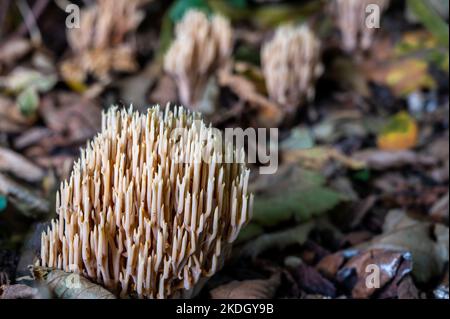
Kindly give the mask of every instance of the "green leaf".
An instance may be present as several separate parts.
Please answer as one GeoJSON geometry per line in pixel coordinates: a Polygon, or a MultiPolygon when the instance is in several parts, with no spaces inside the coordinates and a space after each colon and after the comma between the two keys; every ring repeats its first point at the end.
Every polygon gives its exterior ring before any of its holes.
{"type": "Polygon", "coordinates": [[[17,97],[17,103],[21,112],[26,116],[30,116],[34,115],[38,107],[39,103],[39,97],[36,90],[32,85],[21,92],[17,97]]]}
{"type": "Polygon", "coordinates": [[[7,197],[3,195],[0,195],[0,212],[6,209],[7,205],[7,197]]]}
{"type": "Polygon", "coordinates": [[[261,197],[255,200],[254,207],[254,215],[253,220],[262,225],[272,226],[284,221],[291,219],[293,217],[300,222],[304,221],[330,210],[343,200],[342,195],[328,188],[320,186],[305,189],[299,187],[286,193],[271,198],[261,197]]]}
{"type": "Polygon", "coordinates": [[[206,0],[176,0],[169,10],[169,15],[172,21],[175,23],[181,20],[186,12],[191,9],[194,9],[202,11],[210,15],[211,11],[211,10],[206,0]]]}
{"type": "Polygon", "coordinates": [[[43,75],[38,79],[31,84],[31,85],[35,87],[38,92],[40,92],[44,93],[49,91],[53,88],[57,81],[57,77],[54,75],[49,75],[45,76],[43,75]]]}
{"type": "Polygon", "coordinates": [[[293,129],[292,128],[290,136],[281,143],[281,148],[284,149],[307,149],[311,148],[315,146],[314,139],[311,133],[308,129],[300,127],[298,127],[293,129]]]}
{"type": "Polygon", "coordinates": [[[294,218],[297,222],[302,222],[331,210],[345,198],[342,194],[324,186],[325,181],[322,175],[318,173],[310,171],[305,171],[297,182],[284,188],[273,184],[273,189],[280,190],[274,194],[265,194],[255,197],[253,218],[252,221],[264,226],[272,226],[284,221],[294,218]]]}
{"type": "Polygon", "coordinates": [[[364,182],[368,182],[371,176],[370,169],[367,168],[356,171],[353,175],[353,177],[356,181],[357,180],[364,182]]]}
{"type": "Polygon", "coordinates": [[[288,229],[276,232],[264,234],[249,242],[245,244],[241,251],[242,255],[247,256],[254,258],[264,251],[273,248],[277,248],[279,251],[290,245],[295,244],[301,245],[305,243],[311,231],[315,225],[315,222],[311,221],[288,229]]]}
{"type": "Polygon", "coordinates": [[[263,27],[273,27],[282,23],[303,21],[310,16],[320,11],[326,3],[326,1],[321,0],[298,4],[283,3],[279,4],[265,5],[258,6],[251,8],[244,6],[235,5],[240,1],[236,0],[231,1],[227,0],[208,0],[207,2],[214,11],[223,14],[233,21],[240,20],[249,20],[263,27]]]}
{"type": "Polygon", "coordinates": [[[240,232],[238,237],[235,243],[237,244],[240,243],[245,242],[260,235],[264,233],[264,229],[259,225],[254,223],[249,223],[251,224],[246,225],[240,232]]]}
{"type": "Polygon", "coordinates": [[[248,4],[247,0],[230,0],[228,1],[230,5],[231,6],[238,8],[246,8],[248,4]]]}
{"type": "Polygon", "coordinates": [[[448,48],[449,46],[449,26],[429,4],[427,6],[427,2],[422,0],[409,0],[407,2],[410,9],[429,31],[434,34],[440,43],[444,45],[448,48]]]}

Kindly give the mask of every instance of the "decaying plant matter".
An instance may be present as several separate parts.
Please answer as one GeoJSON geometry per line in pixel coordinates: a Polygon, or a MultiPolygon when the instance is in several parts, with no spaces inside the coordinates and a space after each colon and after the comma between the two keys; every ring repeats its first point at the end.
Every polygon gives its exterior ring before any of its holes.
{"type": "Polygon", "coordinates": [[[95,3],[82,10],[80,14],[80,28],[68,28],[67,37],[69,45],[74,54],[62,63],[61,70],[63,77],[70,83],[83,83],[89,73],[98,79],[105,82],[109,79],[111,71],[124,72],[129,72],[134,71],[137,67],[134,57],[134,48],[131,41],[126,40],[128,36],[134,33],[144,16],[139,7],[150,0],[118,0],[114,1],[104,0],[96,0],[95,3]]]}
{"type": "Polygon", "coordinates": [[[368,50],[373,41],[373,36],[376,29],[367,26],[366,20],[368,12],[365,12],[369,5],[375,5],[379,8],[380,14],[389,6],[389,0],[335,0],[334,7],[336,12],[337,24],[340,30],[342,39],[342,48],[348,52],[354,51],[357,49],[368,50]]]}
{"type": "Polygon", "coordinates": [[[145,114],[111,108],[103,117],[102,130],[81,154],[81,158],[76,162],[70,179],[62,184],[57,197],[57,211],[59,218],[52,221],[47,231],[42,234],[41,258],[40,265],[80,273],[124,297],[135,294],[144,298],[191,297],[205,280],[221,268],[240,229],[250,218],[253,197],[247,190],[249,171],[242,162],[243,150],[232,150],[235,161],[224,161],[224,154],[229,154],[230,145],[222,145],[211,127],[206,126],[196,113],[191,113],[181,107],[164,113],[157,107],[153,107],[145,114]]]}
{"type": "Polygon", "coordinates": [[[278,28],[273,38],[263,46],[261,53],[261,61],[267,89],[270,97],[279,104],[288,112],[295,111],[298,106],[314,97],[316,79],[321,75],[323,68],[320,61],[320,42],[306,24],[300,27],[288,26],[283,26],[278,28]]]}
{"type": "Polygon", "coordinates": [[[195,109],[204,92],[209,79],[220,67],[224,65],[232,50],[232,30],[228,20],[221,16],[213,15],[209,20],[205,13],[191,9],[176,26],[174,41],[165,56],[164,63],[164,67],[166,71],[173,76],[177,84],[180,101],[185,105],[195,109]]]}

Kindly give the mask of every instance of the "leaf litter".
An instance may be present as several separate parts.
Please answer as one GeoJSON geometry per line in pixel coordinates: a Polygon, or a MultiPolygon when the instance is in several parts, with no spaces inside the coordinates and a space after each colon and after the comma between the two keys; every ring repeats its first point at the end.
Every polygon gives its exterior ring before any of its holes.
{"type": "Polygon", "coordinates": [[[81,276],[52,269],[34,268],[35,281],[20,280],[24,269],[38,257],[39,228],[55,215],[53,198],[60,181],[68,177],[74,159],[79,156],[79,150],[101,128],[101,111],[112,104],[130,105],[144,112],[151,103],[179,103],[180,98],[176,81],[161,68],[164,54],[173,37],[173,29],[190,9],[227,16],[235,32],[233,51],[226,64],[208,84],[201,100],[201,110],[215,111],[205,116],[217,127],[279,127],[279,168],[274,175],[257,175],[258,164],[252,165],[251,189],[255,194],[253,219],[240,235],[226,266],[210,280],[220,284],[204,286],[201,296],[208,298],[427,298],[448,299],[448,192],[449,158],[448,55],[448,10],[430,0],[429,7],[418,1],[390,7],[383,15],[383,23],[401,27],[374,33],[369,42],[370,51],[357,46],[350,55],[346,50],[333,14],[324,2],[311,3],[280,1],[182,1],[160,4],[155,1],[137,0],[111,6],[107,1],[90,1],[82,6],[82,27],[90,31],[61,33],[65,12],[52,10],[46,5],[37,16],[42,41],[36,41],[36,29],[27,31],[25,23],[17,27],[8,20],[0,26],[0,273],[0,298],[115,298],[115,294],[81,276]],[[269,96],[259,49],[273,38],[276,26],[286,23],[299,24],[300,20],[308,22],[321,41],[321,61],[324,65],[323,74],[313,86],[317,94],[310,102],[295,106],[296,114],[290,114],[269,96]],[[367,285],[374,280],[367,270],[372,264],[380,268],[379,286],[367,285]],[[408,119],[408,127],[388,124],[399,118],[408,119]],[[43,19],[52,22],[41,26],[43,19]]]}

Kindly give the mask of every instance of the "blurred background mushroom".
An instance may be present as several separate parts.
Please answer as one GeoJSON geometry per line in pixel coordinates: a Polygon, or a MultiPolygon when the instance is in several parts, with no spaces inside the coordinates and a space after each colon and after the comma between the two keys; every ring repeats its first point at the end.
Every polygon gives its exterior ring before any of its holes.
{"type": "Polygon", "coordinates": [[[47,231],[42,233],[40,265],[82,274],[122,297],[137,296],[143,298],[192,297],[207,279],[221,268],[241,228],[250,218],[253,197],[248,191],[249,171],[241,161],[242,150],[232,149],[233,163],[225,162],[225,149],[218,139],[197,115],[180,108],[162,113],[158,107],[153,107],[145,114],[111,108],[103,117],[102,132],[87,147],[75,165],[70,179],[62,183],[57,198],[58,219],[53,220],[47,231]]]}
{"type": "Polygon", "coordinates": [[[209,19],[205,13],[195,10],[191,10],[186,13],[181,21],[176,25],[175,38],[164,58],[164,70],[173,76],[177,84],[179,97],[182,104],[193,109],[198,109],[198,105],[205,91],[208,82],[218,69],[224,65],[231,53],[233,44],[232,37],[232,30],[229,21],[225,18],[219,15],[214,15],[209,19]]]}
{"type": "Polygon", "coordinates": [[[357,50],[355,49],[368,50],[373,41],[373,36],[377,28],[370,27],[365,23],[369,13],[373,12],[369,6],[370,5],[376,5],[379,15],[389,6],[389,0],[335,0],[333,9],[335,9],[337,22],[338,27],[341,33],[342,41],[342,46],[345,51],[350,52],[357,50]]]}
{"type": "Polygon", "coordinates": [[[138,8],[149,0],[120,0],[116,1],[98,0],[84,8],[80,14],[80,27],[67,28],[67,41],[73,53],[61,64],[61,73],[65,81],[76,90],[86,91],[85,82],[88,76],[92,76],[103,84],[109,83],[113,72],[131,72],[136,70],[138,66],[134,56],[135,52],[134,42],[130,40],[144,17],[144,12],[138,8]]]}
{"type": "Polygon", "coordinates": [[[268,92],[271,99],[275,101],[284,108],[286,112],[292,114],[301,105],[314,97],[316,80],[321,74],[323,70],[320,58],[320,42],[306,24],[299,27],[289,26],[282,26],[277,29],[273,38],[264,45],[261,51],[261,56],[262,68],[268,92]]]}

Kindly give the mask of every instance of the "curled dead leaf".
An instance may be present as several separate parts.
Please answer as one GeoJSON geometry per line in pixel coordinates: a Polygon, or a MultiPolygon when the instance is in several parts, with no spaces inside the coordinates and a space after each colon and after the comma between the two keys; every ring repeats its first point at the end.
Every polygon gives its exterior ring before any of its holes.
{"type": "Polygon", "coordinates": [[[278,125],[282,121],[284,114],[282,110],[273,102],[258,92],[255,85],[249,80],[242,76],[233,74],[226,70],[224,70],[218,73],[218,80],[220,85],[228,87],[241,99],[247,102],[253,108],[257,110],[258,118],[259,123],[267,127],[273,127],[278,125]]]}
{"type": "Polygon", "coordinates": [[[336,289],[332,282],[331,282],[323,276],[313,267],[307,265],[302,263],[294,270],[294,275],[298,280],[299,286],[305,291],[310,294],[318,294],[323,296],[336,297],[336,289]]]}
{"type": "Polygon", "coordinates": [[[411,254],[398,251],[392,251],[385,249],[372,249],[363,252],[350,259],[340,270],[337,274],[338,282],[352,281],[351,277],[355,275],[356,282],[352,289],[352,298],[368,298],[374,294],[378,290],[382,288],[395,277],[400,266],[404,261],[408,266],[402,272],[403,276],[411,272],[412,268],[411,254]],[[372,282],[372,277],[377,281],[372,282]],[[379,275],[374,278],[374,274],[379,275]]]}
{"type": "Polygon", "coordinates": [[[278,249],[282,249],[287,246],[293,244],[303,244],[307,239],[311,230],[315,227],[313,222],[306,222],[308,223],[301,224],[295,227],[277,232],[264,234],[246,243],[242,249],[242,254],[245,256],[250,256],[253,258],[257,257],[259,254],[268,249],[277,247],[278,249]]]}
{"type": "Polygon", "coordinates": [[[369,78],[375,82],[387,85],[393,91],[396,96],[404,96],[417,90],[424,89],[435,89],[436,83],[432,77],[428,72],[428,66],[427,62],[418,58],[406,58],[404,59],[398,59],[386,64],[381,63],[370,69],[366,70],[366,73],[369,78]]]}
{"type": "Polygon", "coordinates": [[[5,175],[0,173],[0,194],[6,195],[11,202],[15,205],[18,210],[26,216],[33,218],[41,217],[49,212],[49,205],[48,201],[37,194],[31,190],[23,186],[11,179],[5,175]]]}
{"type": "Polygon", "coordinates": [[[104,288],[98,285],[93,283],[84,277],[78,274],[65,272],[60,270],[41,267],[32,267],[32,272],[35,278],[39,281],[43,281],[57,298],[64,299],[116,299],[116,297],[110,292],[104,288]]]}
{"type": "Polygon", "coordinates": [[[400,252],[407,252],[412,255],[413,269],[412,274],[418,283],[425,283],[434,278],[441,276],[449,259],[449,244],[448,237],[449,231],[448,227],[439,224],[435,225],[431,223],[412,219],[403,212],[394,210],[387,215],[385,224],[383,228],[384,233],[373,238],[370,242],[358,245],[354,248],[363,250],[372,249],[378,249],[395,251],[400,252]]]}
{"type": "Polygon", "coordinates": [[[354,159],[365,162],[368,167],[372,169],[379,170],[384,170],[388,169],[397,168],[409,165],[415,166],[418,165],[427,166],[431,166],[436,163],[436,159],[430,156],[422,154],[409,150],[389,151],[368,149],[363,151],[357,152],[354,155],[354,159]]]}
{"type": "Polygon", "coordinates": [[[211,297],[213,299],[269,299],[274,297],[277,290],[281,282],[281,277],[279,273],[274,273],[270,278],[266,279],[259,279],[239,281],[233,281],[215,288],[210,291],[211,297]]]}
{"type": "Polygon", "coordinates": [[[12,174],[26,181],[31,182],[37,182],[41,181],[45,174],[44,170],[30,161],[26,158],[19,154],[11,150],[6,148],[0,147],[0,171],[7,172],[12,174]]]}
{"type": "Polygon", "coordinates": [[[283,151],[283,158],[286,163],[293,163],[300,162],[304,167],[318,170],[323,168],[325,165],[331,161],[335,161],[350,169],[358,170],[365,168],[365,163],[352,158],[344,154],[338,150],[328,147],[315,147],[308,149],[295,149],[283,151]]]}
{"type": "Polygon", "coordinates": [[[26,285],[20,284],[16,284],[14,285],[6,285],[0,286],[0,299],[41,299],[38,289],[30,287],[26,285]]]}
{"type": "Polygon", "coordinates": [[[7,65],[5,66],[12,65],[16,61],[26,55],[31,49],[31,45],[29,41],[23,38],[13,38],[6,41],[0,46],[0,71],[2,65],[7,65]]]}

